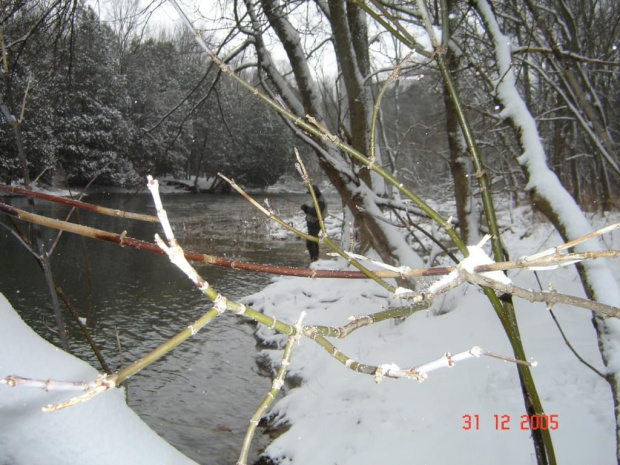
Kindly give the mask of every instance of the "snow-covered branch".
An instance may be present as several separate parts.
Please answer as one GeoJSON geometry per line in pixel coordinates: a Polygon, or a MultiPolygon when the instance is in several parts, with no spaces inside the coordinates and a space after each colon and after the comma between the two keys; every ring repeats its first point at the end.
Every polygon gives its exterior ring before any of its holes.
{"type": "MultiPolygon", "coordinates": [[[[525,170],[528,177],[528,188],[532,189],[548,206],[547,216],[551,216],[560,232],[569,240],[584,236],[592,232],[592,228],[582,211],[571,196],[562,185],[554,172],[550,170],[547,163],[545,150],[535,121],[518,91],[512,63],[510,39],[503,34],[489,4],[484,0],[477,0],[478,9],[493,40],[497,65],[497,75],[496,90],[498,99],[502,102],[503,108],[501,116],[512,123],[518,132],[523,153],[517,160],[525,170]]],[[[620,289],[610,270],[603,265],[593,266],[586,264],[585,268],[588,281],[587,285],[594,291],[596,299],[610,304],[620,301],[620,289]]],[[[600,245],[595,241],[591,243],[592,250],[601,250],[600,245]]]]}
{"type": "Polygon", "coordinates": [[[302,333],[302,323],[307,313],[302,312],[295,326],[297,330],[293,335],[289,336],[285,347],[277,374],[273,380],[271,389],[264,398],[261,404],[253,416],[250,420],[237,465],[246,465],[250,446],[252,439],[259,422],[263,415],[275,400],[283,385],[290,366],[293,347],[298,343],[302,333]]]}
{"type": "Polygon", "coordinates": [[[97,387],[97,381],[93,381],[89,382],[85,381],[60,381],[49,379],[44,380],[32,379],[14,375],[10,375],[0,380],[0,384],[4,384],[11,387],[23,386],[38,389],[42,389],[46,391],[87,391],[97,387]]]}
{"type": "Polygon", "coordinates": [[[460,274],[464,280],[470,283],[494,289],[504,294],[508,294],[532,302],[542,302],[546,303],[548,308],[556,304],[563,304],[590,310],[601,316],[620,318],[620,308],[575,296],[559,293],[550,288],[548,291],[536,291],[519,287],[512,284],[503,283],[476,273],[472,273],[462,270],[460,274]]]}
{"type": "Polygon", "coordinates": [[[482,356],[486,356],[500,359],[504,361],[533,367],[537,366],[537,362],[533,361],[525,361],[487,351],[477,346],[475,346],[468,350],[456,354],[446,353],[440,358],[425,364],[408,369],[402,369],[397,366],[392,364],[379,366],[375,375],[375,381],[380,382],[384,377],[395,378],[403,377],[416,379],[421,382],[428,378],[428,373],[439,369],[452,367],[457,363],[472,358],[478,358],[482,356]]]}
{"type": "Polygon", "coordinates": [[[364,364],[346,355],[324,337],[318,333],[315,328],[308,327],[304,329],[304,333],[316,342],[334,358],[351,370],[356,372],[373,376],[376,382],[379,383],[386,378],[403,378],[414,379],[421,382],[428,378],[428,373],[443,368],[450,368],[456,363],[474,357],[487,356],[501,359],[506,361],[529,366],[536,366],[536,362],[531,362],[489,352],[476,346],[467,351],[455,354],[446,353],[440,358],[430,362],[410,368],[403,369],[394,364],[382,364],[377,366],[364,364]]]}
{"type": "MultiPolygon", "coordinates": [[[[502,270],[519,268],[532,270],[555,269],[573,264],[594,256],[603,257],[617,257],[620,251],[592,252],[571,254],[561,253],[565,250],[618,228],[620,224],[614,224],[565,244],[511,262],[495,263],[482,248],[489,236],[484,237],[478,245],[468,247],[469,255],[459,263],[458,267],[452,267],[446,276],[434,282],[421,293],[398,287],[394,296],[416,302],[431,302],[441,295],[467,282],[496,290],[503,294],[509,294],[533,302],[545,302],[549,306],[556,304],[564,304],[587,309],[606,317],[620,317],[620,308],[584,298],[559,293],[552,290],[545,292],[538,292],[515,286],[502,270]]],[[[409,275],[410,270],[405,267],[396,268],[375,260],[370,260],[364,256],[354,255],[359,261],[368,260],[380,267],[402,275],[409,275]]]]}
{"type": "Polygon", "coordinates": [[[68,407],[74,406],[91,399],[95,396],[117,386],[118,382],[118,375],[106,375],[100,376],[96,381],[64,381],[48,379],[42,380],[27,378],[15,375],[10,375],[0,380],[0,384],[4,384],[10,387],[24,387],[38,389],[42,389],[46,391],[84,391],[84,394],[72,398],[66,401],[55,404],[48,405],[42,408],[43,412],[55,412],[68,407]]]}

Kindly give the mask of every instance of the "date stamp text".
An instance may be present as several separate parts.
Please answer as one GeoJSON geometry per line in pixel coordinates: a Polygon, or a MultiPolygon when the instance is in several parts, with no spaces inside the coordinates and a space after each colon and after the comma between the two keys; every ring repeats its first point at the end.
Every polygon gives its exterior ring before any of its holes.
{"type": "Polygon", "coordinates": [[[475,431],[491,427],[498,431],[509,431],[513,429],[528,430],[555,430],[559,429],[559,418],[558,414],[547,414],[521,415],[518,420],[514,419],[509,414],[493,414],[493,422],[489,419],[484,419],[478,414],[464,414],[462,417],[462,429],[468,431],[475,431]]]}

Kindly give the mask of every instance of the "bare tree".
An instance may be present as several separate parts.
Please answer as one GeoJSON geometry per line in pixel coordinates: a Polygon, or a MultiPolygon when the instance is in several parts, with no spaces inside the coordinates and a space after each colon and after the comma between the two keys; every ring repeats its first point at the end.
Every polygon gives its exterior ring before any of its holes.
{"type": "MultiPolygon", "coordinates": [[[[237,11],[238,27],[252,37],[261,69],[267,76],[274,93],[280,96],[291,110],[302,117],[309,114],[313,119],[313,124],[325,133],[323,140],[311,140],[299,130],[299,135],[314,148],[320,166],[340,195],[347,209],[354,214],[361,250],[366,250],[371,247],[378,251],[385,260],[394,263],[404,261],[411,264],[420,263],[419,258],[411,252],[404,239],[393,227],[377,218],[380,208],[377,203],[377,194],[382,192],[382,181],[373,178],[369,170],[359,165],[349,154],[342,152],[329,143],[329,139],[345,140],[352,147],[362,153],[370,153],[370,123],[373,106],[370,90],[371,82],[369,78],[371,70],[366,14],[354,3],[336,1],[309,5],[315,15],[320,15],[324,24],[329,24],[329,35],[333,30],[333,37],[327,36],[321,46],[326,47],[330,46],[336,58],[339,74],[333,78],[338,82],[340,93],[344,95],[343,112],[346,116],[339,127],[328,126],[330,119],[321,103],[317,80],[312,72],[312,56],[318,52],[314,49],[306,50],[301,36],[292,22],[295,17],[288,14],[294,5],[276,0],[263,0],[258,5],[248,0],[245,4],[245,12],[237,11]],[[279,70],[266,42],[267,31],[271,31],[270,40],[275,34],[286,55],[288,65],[294,81],[289,80],[285,74],[287,70],[279,70]]],[[[381,165],[381,159],[377,158],[377,163],[381,165]]]]}

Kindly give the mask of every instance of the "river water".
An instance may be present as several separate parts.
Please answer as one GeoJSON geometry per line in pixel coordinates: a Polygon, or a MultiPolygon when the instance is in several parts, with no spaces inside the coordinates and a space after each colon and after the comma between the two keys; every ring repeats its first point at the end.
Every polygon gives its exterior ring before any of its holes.
{"type": "MultiPolygon", "coordinates": [[[[256,362],[258,350],[253,334],[256,326],[226,312],[191,339],[128,381],[128,403],[151,427],[177,448],[199,463],[212,465],[236,463],[248,422],[272,383],[261,374],[256,362]]],[[[88,326],[109,365],[115,370],[141,357],[184,328],[209,308],[209,303],[165,256],[124,248],[111,244],[64,233],[51,259],[56,280],[83,317],[88,317],[88,326]]],[[[304,242],[295,238],[274,241],[267,235],[266,219],[238,195],[172,194],[163,196],[164,205],[179,239],[186,250],[273,265],[307,266],[308,258],[304,242]]],[[[46,339],[58,344],[54,319],[44,278],[35,261],[5,228],[0,228],[0,289],[27,323],[46,339]]],[[[238,299],[261,289],[271,281],[269,275],[198,265],[197,269],[210,284],[229,298],[238,299]]],[[[129,236],[151,241],[159,225],[79,212],[72,221],[118,233],[126,230],[129,236]]],[[[155,214],[150,195],[115,195],[91,195],[86,201],[99,205],[135,212],[155,214]]],[[[277,214],[287,217],[299,213],[299,205],[308,199],[303,195],[268,194],[269,202],[277,214]]],[[[101,370],[74,323],[67,317],[71,351],[101,370]]],[[[64,219],[68,211],[65,206],[36,200],[38,214],[64,219]]],[[[267,440],[258,434],[252,455],[254,459],[267,440]]],[[[8,202],[19,208],[28,209],[25,198],[9,198],[8,202]]],[[[46,229],[44,238],[49,245],[57,232],[46,229]]]]}

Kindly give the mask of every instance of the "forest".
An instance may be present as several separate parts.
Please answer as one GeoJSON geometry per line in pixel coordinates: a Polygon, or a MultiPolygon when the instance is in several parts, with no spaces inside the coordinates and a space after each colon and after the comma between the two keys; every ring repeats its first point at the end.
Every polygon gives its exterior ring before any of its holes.
{"type": "MultiPolygon", "coordinates": [[[[221,171],[251,187],[265,187],[291,168],[293,134],[274,112],[220,74],[183,26],[159,30],[144,23],[154,5],[142,6],[137,1],[115,0],[96,13],[92,6],[79,3],[63,5],[29,2],[27,8],[8,4],[3,8],[4,74],[5,106],[18,115],[30,172],[46,183],[59,179],[81,186],[96,178],[97,184],[129,185],[148,173],[183,177],[212,176],[221,171]]],[[[545,28],[538,39],[528,31],[530,17],[506,23],[505,29],[521,45],[513,51],[515,60],[520,60],[516,73],[526,104],[536,119],[550,167],[576,199],[587,208],[605,208],[613,203],[618,174],[613,136],[617,130],[617,29],[597,27],[607,15],[602,8],[584,6],[574,11],[556,10],[568,18],[550,18],[551,22],[564,25],[562,29],[545,28]],[[578,68],[556,72],[572,62],[578,68]],[[604,37],[578,37],[596,32],[604,37]],[[590,21],[590,26],[580,26],[579,21],[590,21]]],[[[427,189],[422,180],[445,181],[450,170],[458,181],[473,170],[459,154],[461,141],[452,138],[455,113],[445,109],[439,69],[409,60],[382,98],[383,103],[375,142],[389,167],[397,167],[407,180],[427,189]]],[[[460,52],[449,54],[447,63],[459,85],[459,92],[470,108],[470,118],[480,136],[478,144],[493,168],[492,179],[513,192],[522,191],[526,180],[518,167],[515,135],[501,115],[502,105],[494,96],[489,67],[493,60],[465,21],[454,24],[453,42],[460,52]]],[[[268,49],[252,52],[250,44],[260,45],[263,23],[252,22],[252,9],[244,15],[249,24],[233,24],[224,14],[211,29],[231,28],[230,36],[211,46],[230,51],[225,60],[254,86],[263,86],[284,98],[279,79],[296,88],[297,64],[288,64],[280,51],[277,66],[291,66],[273,77],[268,49]]],[[[372,101],[389,78],[389,72],[405,58],[405,46],[389,42],[385,32],[370,31],[377,36],[368,38],[368,54],[365,86],[372,101]]],[[[355,137],[345,128],[348,114],[338,76],[320,71],[310,97],[320,108],[328,128],[346,139],[355,137]]],[[[6,182],[24,177],[9,125],[2,125],[1,179],[6,182]]],[[[317,67],[317,56],[325,56],[329,31],[303,25],[297,39],[321,45],[308,58],[317,67]]],[[[291,17],[289,25],[301,20],[320,23],[320,3],[310,19],[291,17]]],[[[457,181],[455,189],[467,189],[457,181]]],[[[287,11],[286,5],[272,7],[287,11]]]]}
{"type": "MultiPolygon", "coordinates": [[[[512,353],[521,404],[531,419],[546,414],[521,336],[514,299],[543,301],[550,310],[558,298],[551,284],[540,293],[479,269],[500,264],[531,272],[527,260],[557,260],[550,267],[557,270],[571,257],[584,299],[577,301],[560,294],[561,303],[591,310],[589,321],[605,370],[598,373],[611,395],[615,417],[615,456],[620,458],[618,308],[620,297],[616,261],[597,259],[618,256],[595,232],[594,222],[617,217],[620,176],[618,141],[620,126],[620,5],[608,0],[493,1],[305,0],[214,1],[206,8],[184,4],[114,0],[104,4],[46,0],[0,3],[3,74],[0,181],[49,184],[59,187],[107,186],[144,187],[146,176],[167,239],[156,243],[214,305],[203,317],[208,322],[228,309],[282,335],[273,343],[285,351],[276,378],[284,378],[295,342],[302,336],[315,342],[347,368],[380,381],[384,378],[422,378],[425,372],[364,363],[346,357],[326,337],[338,338],[382,320],[404,321],[453,288],[468,283],[476,286],[494,313],[512,353]],[[321,180],[342,203],[342,227],[335,241],[321,220],[320,236],[310,237],[256,202],[256,206],[270,219],[308,241],[319,242],[388,294],[385,308],[340,327],[287,322],[223,297],[179,258],[176,240],[159,203],[156,177],[216,178],[221,192],[275,185],[283,174],[298,174],[312,195],[312,179],[321,180]],[[514,261],[514,251],[544,221],[566,245],[514,261]],[[437,265],[455,265],[444,281],[419,283],[437,265]],[[148,22],[163,10],[179,19],[172,27],[161,29],[148,22]],[[513,209],[527,209],[530,224],[513,224],[513,209]],[[388,272],[382,273],[363,263],[371,255],[388,272]],[[391,306],[390,298],[408,302],[401,307],[391,306]]],[[[558,463],[550,430],[539,428],[530,435],[532,454],[538,464],[558,463]]],[[[122,382],[135,368],[125,368],[103,379],[122,382]]],[[[107,240],[126,246],[135,239],[110,233],[107,240]]],[[[47,278],[52,268],[42,248],[37,254],[47,278]]],[[[296,276],[321,276],[317,269],[295,271],[296,276]]],[[[20,218],[27,216],[7,206],[2,212],[20,218]]],[[[279,450],[283,464],[290,450],[279,450]]],[[[245,446],[238,464],[247,461],[245,446]]],[[[97,239],[105,235],[99,231],[88,233],[97,239]]],[[[270,308],[259,297],[256,305],[270,308]]],[[[57,228],[74,232],[69,224],[57,228]]]]}
{"type": "MultiPolygon", "coordinates": [[[[94,181],[98,185],[132,186],[148,172],[185,178],[192,176],[213,176],[220,171],[229,173],[248,186],[261,187],[274,183],[288,166],[283,160],[289,154],[292,136],[277,115],[216,75],[187,32],[167,33],[161,31],[154,37],[123,37],[107,22],[102,20],[91,7],[81,3],[71,4],[50,15],[45,4],[28,1],[28,8],[5,12],[2,23],[5,46],[4,100],[7,107],[21,107],[20,124],[29,171],[43,183],[78,186],[94,181]]],[[[2,125],[1,179],[5,182],[22,178],[22,168],[10,126],[2,125]]]]}

